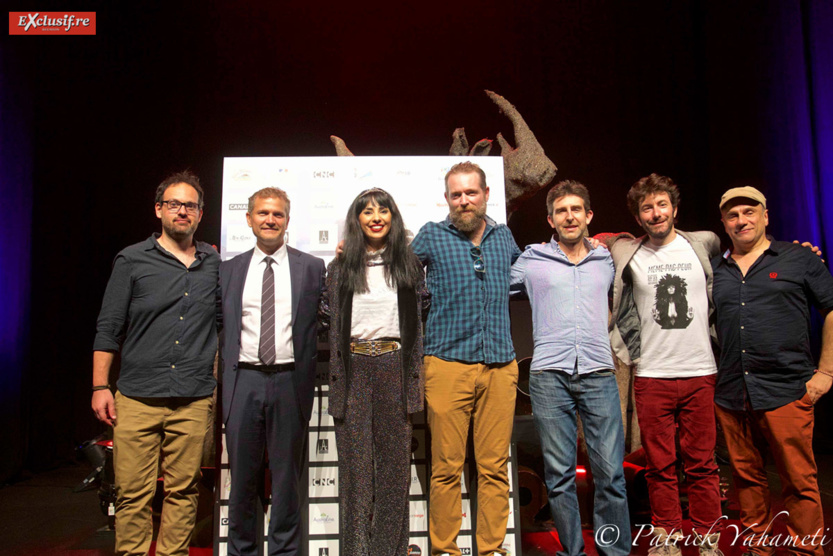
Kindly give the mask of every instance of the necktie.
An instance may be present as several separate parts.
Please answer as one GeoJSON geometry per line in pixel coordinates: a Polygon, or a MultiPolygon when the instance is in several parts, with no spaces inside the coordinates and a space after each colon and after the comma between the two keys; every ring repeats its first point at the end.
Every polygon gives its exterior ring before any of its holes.
{"type": "Polygon", "coordinates": [[[259,350],[258,353],[260,360],[267,365],[271,365],[275,363],[276,357],[275,334],[275,300],[274,271],[271,265],[275,261],[270,257],[265,258],[267,266],[263,274],[261,305],[261,324],[259,350]]]}

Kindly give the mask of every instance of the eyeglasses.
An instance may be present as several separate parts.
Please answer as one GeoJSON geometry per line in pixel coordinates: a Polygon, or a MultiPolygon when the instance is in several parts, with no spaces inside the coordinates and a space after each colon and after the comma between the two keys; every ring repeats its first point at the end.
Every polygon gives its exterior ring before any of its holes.
{"type": "Polygon", "coordinates": [[[476,273],[485,274],[486,270],[486,266],[482,256],[482,252],[479,246],[471,247],[470,254],[473,259],[473,266],[476,273]]]}
{"type": "Polygon", "coordinates": [[[168,208],[169,212],[175,213],[179,212],[180,209],[183,205],[185,208],[187,213],[195,214],[199,211],[200,207],[198,203],[190,202],[186,202],[184,203],[177,200],[163,200],[160,204],[166,204],[168,208]]]}

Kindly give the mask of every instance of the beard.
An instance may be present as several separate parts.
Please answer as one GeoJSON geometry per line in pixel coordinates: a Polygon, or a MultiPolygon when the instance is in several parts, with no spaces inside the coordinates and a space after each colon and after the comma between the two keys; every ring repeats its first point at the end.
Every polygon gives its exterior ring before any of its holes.
{"type": "Polygon", "coordinates": [[[169,221],[163,220],[163,227],[168,236],[177,241],[183,240],[193,236],[196,230],[198,222],[194,222],[188,226],[177,226],[173,220],[169,221]]]}
{"type": "Polygon", "coordinates": [[[464,211],[457,209],[449,213],[452,224],[460,231],[467,234],[477,230],[486,214],[486,208],[485,204],[482,206],[476,206],[464,211]]]}
{"type": "Polygon", "coordinates": [[[643,228],[650,237],[656,239],[664,239],[669,236],[673,228],[672,221],[667,220],[664,222],[665,228],[657,230],[652,229],[650,223],[643,224],[643,228]]]}

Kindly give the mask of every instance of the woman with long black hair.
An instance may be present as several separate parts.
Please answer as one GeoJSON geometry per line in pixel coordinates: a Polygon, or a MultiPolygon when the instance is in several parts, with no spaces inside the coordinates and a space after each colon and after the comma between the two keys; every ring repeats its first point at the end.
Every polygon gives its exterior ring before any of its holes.
{"type": "Polygon", "coordinates": [[[409,533],[409,505],[411,440],[412,436],[411,414],[423,409],[424,379],[422,365],[423,345],[421,316],[428,303],[422,265],[409,247],[402,217],[391,195],[380,188],[361,192],[351,205],[346,216],[343,252],[328,266],[327,289],[322,312],[330,323],[330,368],[329,411],[335,422],[339,467],[341,508],[340,519],[341,554],[382,556],[407,555],[409,533]]]}

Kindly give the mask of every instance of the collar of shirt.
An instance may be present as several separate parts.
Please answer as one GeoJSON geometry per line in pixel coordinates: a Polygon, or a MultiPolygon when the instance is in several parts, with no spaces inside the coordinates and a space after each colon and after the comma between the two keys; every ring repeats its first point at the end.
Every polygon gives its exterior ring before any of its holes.
{"type": "MultiPolygon", "coordinates": [[[[777,256],[780,252],[780,248],[775,245],[775,240],[772,236],[767,234],[766,236],[770,243],[767,249],[764,250],[763,254],[772,254],[777,256]]],[[[732,248],[727,248],[722,255],[722,259],[727,262],[731,262],[732,264],[736,264],[731,257],[732,252],[732,248]]]]}
{"type": "Polygon", "coordinates": [[[257,244],[254,248],[252,259],[252,264],[261,264],[267,257],[271,257],[278,266],[283,266],[287,260],[288,254],[286,243],[284,242],[278,250],[270,256],[260,250],[257,244]]]}
{"type": "MultiPolygon", "coordinates": [[[[161,236],[161,232],[154,232],[146,241],[144,247],[145,251],[156,249],[168,256],[173,256],[170,252],[165,249],[158,241],[161,236]]],[[[201,260],[208,253],[207,248],[208,244],[195,240],[193,241],[195,248],[195,258],[201,260]]]]}
{"type": "MultiPolygon", "coordinates": [[[[604,253],[597,251],[600,249],[604,249],[600,243],[599,247],[593,248],[588,239],[583,237],[583,241],[588,250],[588,254],[581,260],[577,263],[573,263],[569,261],[569,257],[564,253],[559,244],[556,235],[553,235],[550,241],[547,245],[552,251],[556,255],[563,258],[571,264],[581,265],[588,261],[595,260],[604,257],[604,253]]],[[[534,246],[532,245],[526,247],[527,249],[534,246]]]]}

